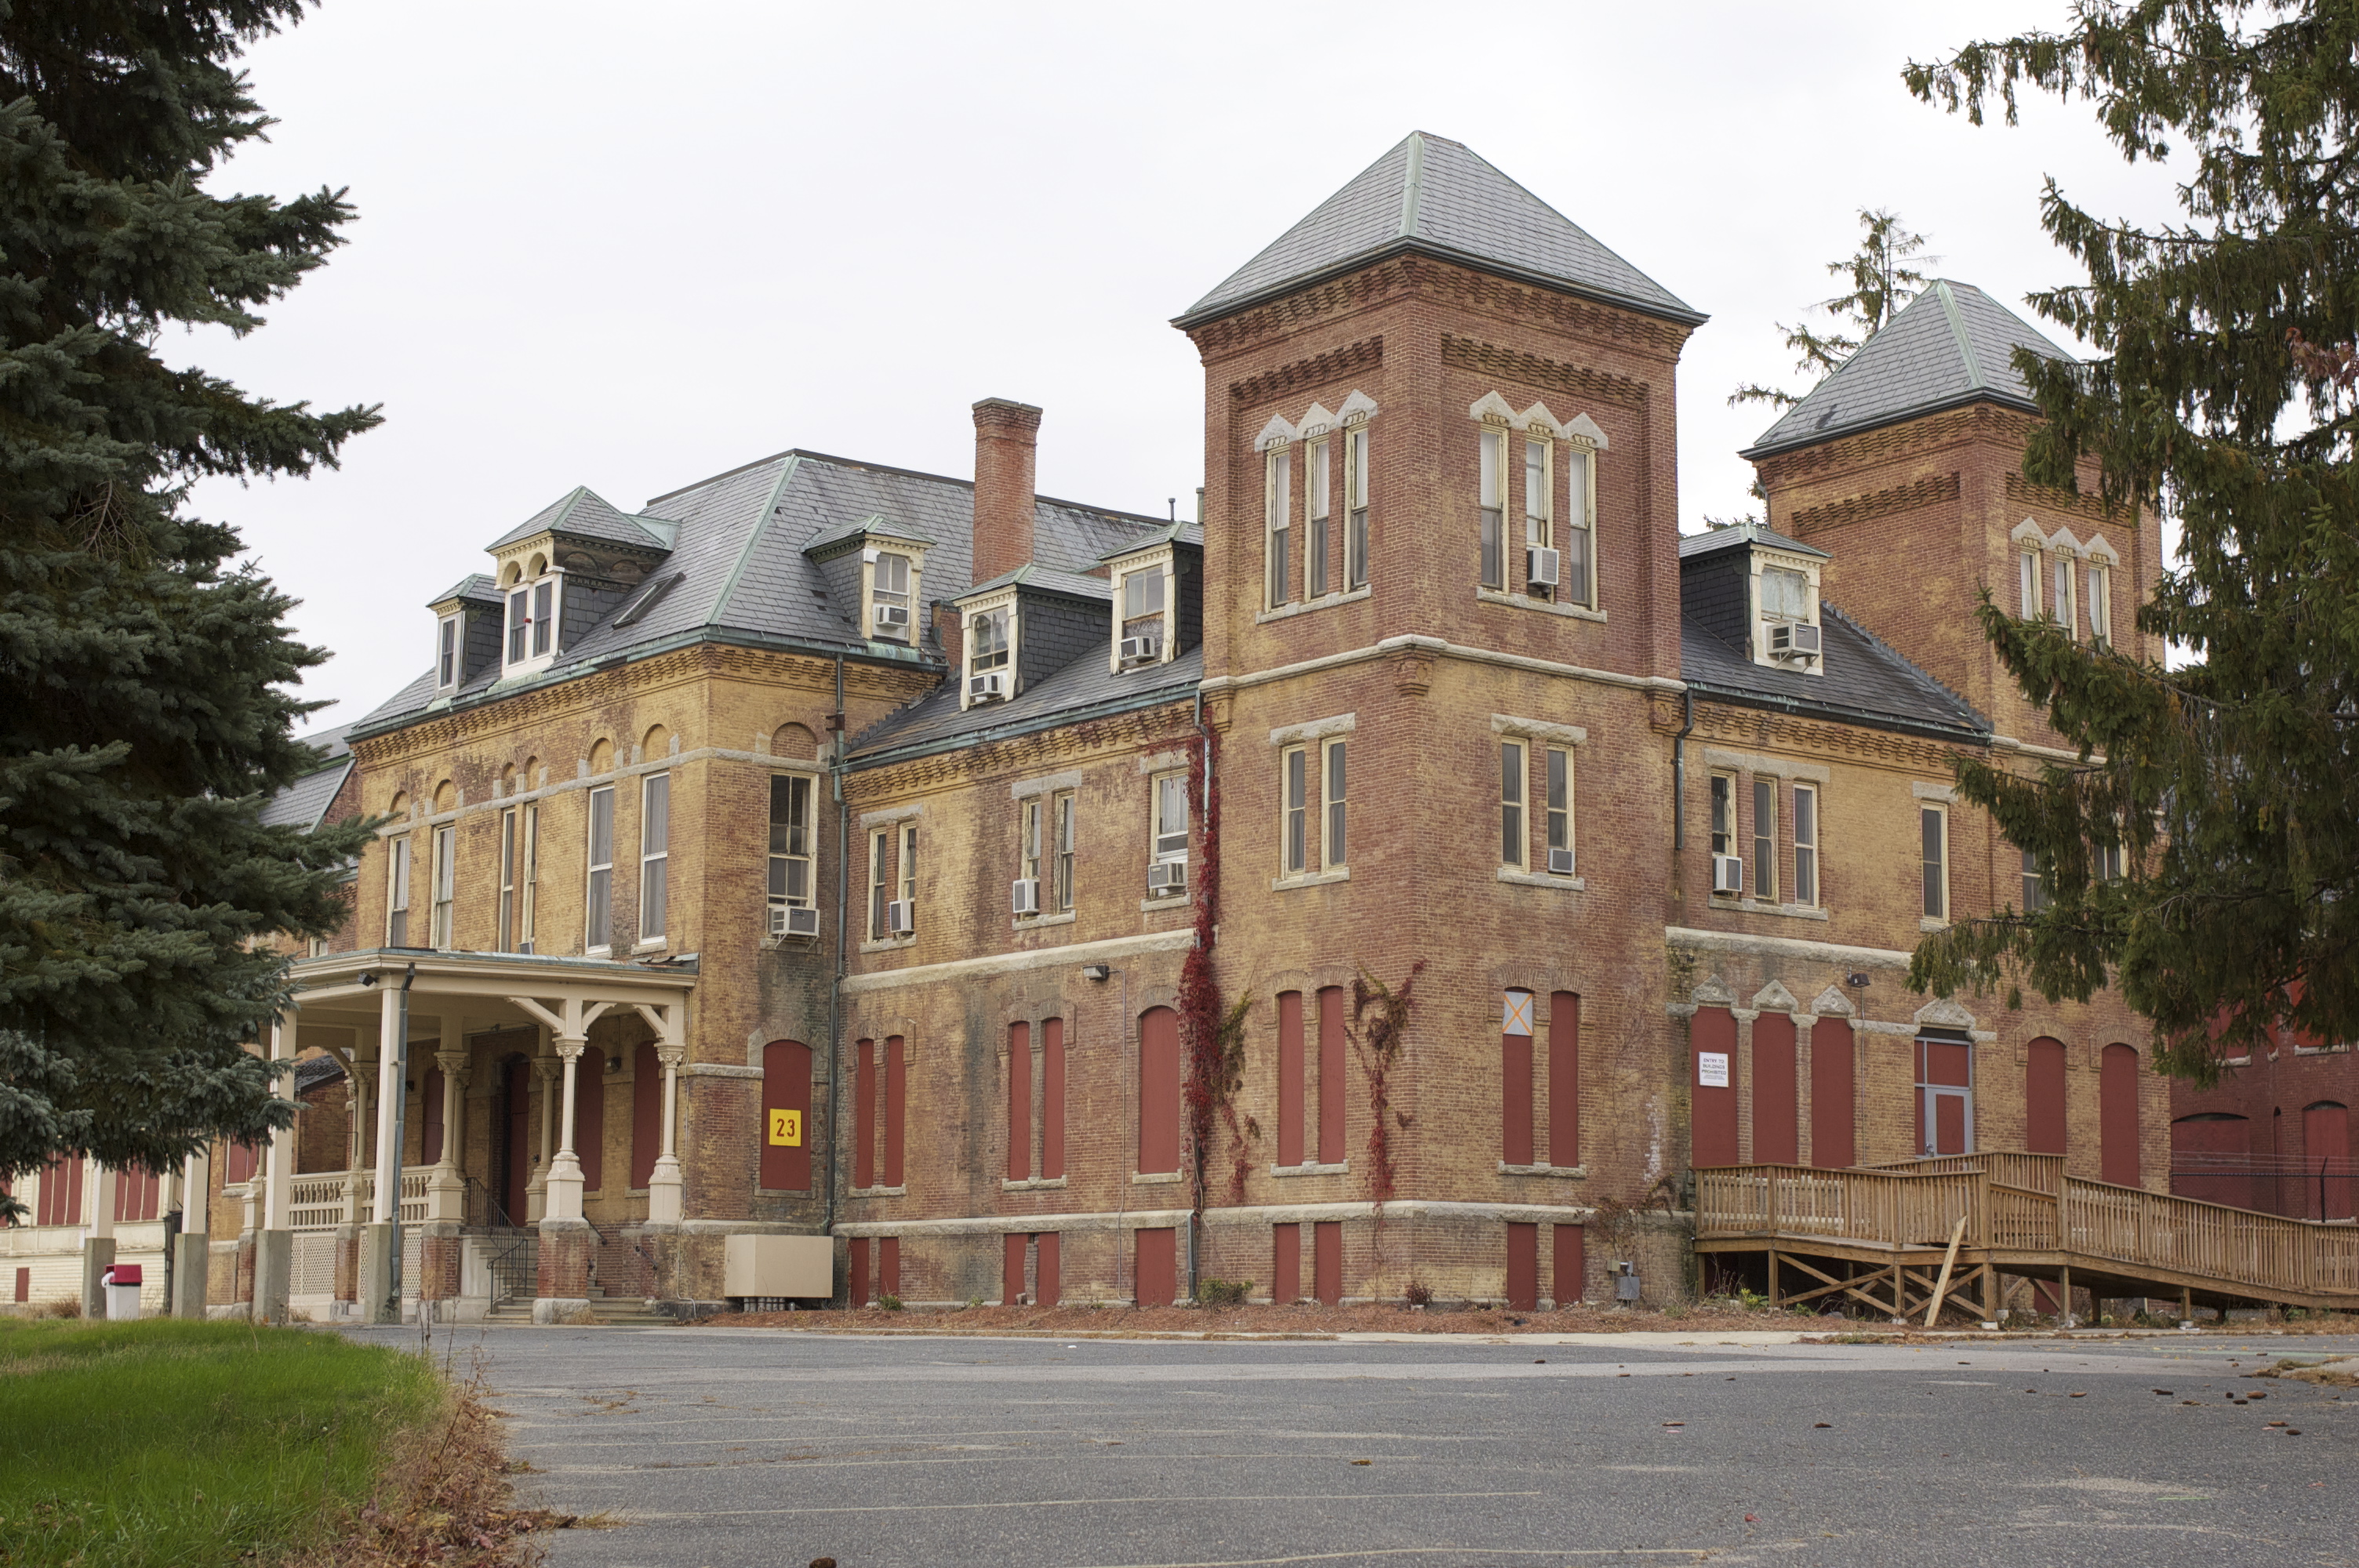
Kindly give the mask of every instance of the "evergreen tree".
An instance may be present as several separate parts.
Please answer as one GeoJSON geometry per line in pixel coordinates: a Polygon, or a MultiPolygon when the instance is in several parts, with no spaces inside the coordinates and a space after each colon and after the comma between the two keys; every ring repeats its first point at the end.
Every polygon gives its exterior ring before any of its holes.
{"type": "MultiPolygon", "coordinates": [[[[1821,332],[1807,325],[1779,325],[1788,347],[1797,352],[1796,371],[1816,381],[1830,373],[1887,322],[1902,305],[1930,279],[1919,267],[1935,264],[1941,258],[1922,254],[1928,240],[1906,229],[1898,216],[1887,210],[1863,210],[1857,214],[1864,233],[1859,249],[1850,257],[1826,264],[1829,274],[1851,281],[1852,290],[1811,307],[1833,316],[1838,329],[1821,332]]],[[[1739,386],[1728,399],[1730,406],[1758,401],[1782,409],[1799,401],[1799,395],[1755,383],[1739,386]]]]}
{"type": "Polygon", "coordinates": [[[160,1170],[211,1136],[250,1136],[292,1119],[264,1065],[242,1047],[286,995],[284,961],[257,945],[271,933],[325,934],[342,918],[337,872],[364,836],[356,823],[310,835],[259,825],[262,800],[319,760],[291,734],[306,705],[289,691],[325,654],[293,642],[283,621],[292,603],[239,557],[234,529],[189,514],[188,488],[201,477],[303,475],[378,419],[374,408],[324,414],[253,397],[199,370],[172,368],[155,351],[168,325],[214,322],[241,334],[262,325],[255,312],[321,264],[353,211],[337,191],[287,200],[206,192],[216,164],[268,126],[235,63],[249,41],[300,19],[302,0],[0,0],[0,1178],[25,1172],[56,1151],[160,1170]]]}
{"type": "Polygon", "coordinates": [[[2003,663],[2081,755],[2023,779],[1978,762],[1960,767],[1960,788],[2035,858],[2049,895],[2044,909],[1965,923],[1919,946],[1911,982],[1940,991],[2030,985],[2049,998],[2084,998],[2110,978],[2152,1022],[2160,1067],[2208,1082],[2219,1059],[2270,1039],[2282,1022],[2327,1042],[2359,1038],[2359,523],[2351,348],[2359,300],[2359,10],[2348,1],[2081,0],[2066,30],[1978,43],[1905,73],[1912,92],[1980,121],[1995,101],[2013,124],[2020,88],[2091,103],[2107,135],[2133,164],[2177,158],[2179,219],[2158,225],[2101,219],[2048,183],[2042,222],[2085,271],[2087,281],[2034,296],[2036,308],[2101,351],[2085,366],[2015,356],[2046,416],[2025,464],[2033,481],[2068,490],[2084,453],[2101,467],[2103,499],[2118,509],[2151,504],[2180,533],[2180,551],[2137,623],[2190,652],[2175,670],[2073,640],[2051,622],[2017,622],[1985,599],[1978,614],[2003,663]]]}

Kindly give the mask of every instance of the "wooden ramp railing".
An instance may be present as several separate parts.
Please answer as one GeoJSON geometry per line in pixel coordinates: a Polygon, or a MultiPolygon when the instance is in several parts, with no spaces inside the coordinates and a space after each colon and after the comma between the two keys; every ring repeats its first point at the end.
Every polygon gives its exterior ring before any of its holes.
{"type": "Polygon", "coordinates": [[[1892,1252],[1945,1247],[1962,1218],[1962,1247],[1981,1266],[2044,1272],[2078,1269],[2211,1293],[2359,1308],[2359,1227],[2288,1218],[2063,1175],[2061,1157],[1995,1152],[1843,1171],[1777,1164],[1703,1168],[1697,1170],[1697,1241],[1704,1245],[1755,1240],[1774,1250],[1809,1252],[1812,1244],[1892,1252]]]}

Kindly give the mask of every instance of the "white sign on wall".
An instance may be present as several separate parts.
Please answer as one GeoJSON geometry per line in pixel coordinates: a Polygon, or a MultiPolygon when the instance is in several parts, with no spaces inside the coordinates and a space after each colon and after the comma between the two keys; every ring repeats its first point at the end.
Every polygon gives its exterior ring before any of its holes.
{"type": "Polygon", "coordinates": [[[1728,1087],[1730,1084],[1730,1057],[1728,1054],[1705,1052],[1697,1055],[1698,1086],[1709,1087],[1728,1087]]]}

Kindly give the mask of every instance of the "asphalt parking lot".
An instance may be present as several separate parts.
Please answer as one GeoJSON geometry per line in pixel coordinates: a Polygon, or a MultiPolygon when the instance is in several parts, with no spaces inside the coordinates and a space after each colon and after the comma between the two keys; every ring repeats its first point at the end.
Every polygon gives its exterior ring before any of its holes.
{"type": "Polygon", "coordinates": [[[1007,1563],[1058,1568],[1310,1563],[1538,1565],[1601,1562],[1908,1565],[2359,1564],[2359,1392],[2242,1376],[2282,1355],[2359,1351],[2354,1342],[2238,1336],[1892,1346],[1679,1344],[1171,1342],[864,1337],[726,1329],[515,1328],[456,1332],[461,1360],[480,1346],[529,1502],[616,1522],[546,1537],[559,1568],[712,1568],[1007,1563]]]}

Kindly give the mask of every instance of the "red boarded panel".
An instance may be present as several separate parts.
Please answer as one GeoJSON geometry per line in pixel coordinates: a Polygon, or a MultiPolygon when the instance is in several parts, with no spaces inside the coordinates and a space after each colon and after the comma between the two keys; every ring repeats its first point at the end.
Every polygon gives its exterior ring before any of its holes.
{"type": "MultiPolygon", "coordinates": [[[[643,1040],[632,1051],[631,1166],[628,1185],[635,1189],[647,1189],[661,1152],[663,1085],[661,1062],[654,1043],[643,1040]]],[[[765,1050],[765,1098],[766,1103],[768,1047],[765,1050]]],[[[764,1157],[766,1165],[767,1119],[766,1116],[764,1157]]]]}
{"type": "Polygon", "coordinates": [[[810,1106],[813,1072],[812,1048],[797,1042],[782,1041],[766,1044],[763,1056],[764,1126],[759,1184],[764,1188],[785,1191],[809,1191],[812,1185],[810,1106]]]}
{"type": "Polygon", "coordinates": [[[1054,1180],[1065,1175],[1066,1057],[1062,1018],[1050,1018],[1044,1022],[1042,1054],[1042,1111],[1040,1173],[1044,1179],[1054,1180]]]}
{"type": "Polygon", "coordinates": [[[1738,1163],[1735,1054],[1736,1033],[1734,1014],[1725,1008],[1700,1009],[1691,1021],[1692,1164],[1701,1167],[1738,1163]]]}
{"type": "Polygon", "coordinates": [[[1169,1008],[1158,1007],[1147,1011],[1140,1019],[1139,1141],[1137,1172],[1141,1173],[1176,1173],[1179,1168],[1180,1120],[1180,1062],[1177,1012],[1169,1008]]]}
{"type": "Polygon", "coordinates": [[[2041,1036],[2027,1043],[2026,1060],[2026,1146],[2027,1152],[2061,1155],[2067,1152],[2067,1097],[2066,1048],[2059,1040],[2041,1036]]]}
{"type": "Polygon", "coordinates": [[[1586,1284],[1585,1260],[1585,1227],[1575,1225],[1558,1225],[1553,1227],[1553,1299],[1561,1306],[1585,1299],[1586,1284]]]}
{"type": "Polygon", "coordinates": [[[2227,1113],[2201,1113],[2175,1120],[2171,1128],[2173,1164],[2172,1193],[2182,1197],[2238,1207],[2258,1208],[2261,1184],[2244,1172],[2249,1165],[2252,1132],[2247,1118],[2227,1113]]]}
{"type": "Polygon", "coordinates": [[[1052,1232],[1040,1234],[1035,1238],[1037,1250],[1035,1300],[1038,1305],[1056,1306],[1060,1299],[1060,1235],[1052,1232]]]}
{"type": "Polygon", "coordinates": [[[875,1041],[864,1038],[856,1043],[854,1082],[854,1185],[863,1189],[875,1187],[875,1041]]]}
{"type": "Polygon", "coordinates": [[[1506,1293],[1507,1308],[1516,1311],[1535,1311],[1538,1305],[1538,1225],[1534,1223],[1509,1222],[1506,1227],[1506,1293]]]}
{"type": "Polygon", "coordinates": [[[1176,1289],[1176,1232],[1173,1228],[1141,1229],[1135,1232],[1136,1303],[1139,1306],[1169,1306],[1174,1303],[1176,1289]]]}
{"type": "Polygon", "coordinates": [[[603,1184],[603,1108],[604,1104],[603,1077],[604,1057],[598,1050],[585,1050],[576,1063],[574,1140],[573,1145],[582,1175],[584,1193],[601,1192],[603,1184]]]}
{"type": "Polygon", "coordinates": [[[1533,1080],[1532,1039],[1529,1035],[1504,1034],[1501,1039],[1502,1161],[1511,1165],[1530,1165],[1533,1152],[1533,1080]]]}
{"type": "Polygon", "coordinates": [[[1792,1164],[1799,1162],[1799,1113],[1795,1023],[1790,1014],[1765,1012],[1756,1019],[1753,1033],[1753,1161],[1759,1163],[1792,1164]]]}
{"type": "Polygon", "coordinates": [[[1029,1023],[1018,1022],[1009,1025],[1006,1079],[1007,1180],[1027,1181],[1030,1175],[1032,1065],[1029,1023]]]}
{"type": "Polygon", "coordinates": [[[158,1217],[160,1207],[160,1180],[156,1174],[134,1170],[117,1172],[115,1185],[114,1217],[118,1223],[151,1221],[158,1217]]]}
{"type": "Polygon", "coordinates": [[[1314,1294],[1319,1301],[1327,1305],[1339,1305],[1343,1295],[1342,1274],[1343,1249],[1342,1226],[1340,1222],[1315,1222],[1314,1227],[1314,1294]]]}
{"type": "MultiPolygon", "coordinates": [[[[43,1226],[77,1225],[82,1219],[81,1200],[83,1162],[78,1157],[51,1161],[43,1170],[35,1221],[43,1226]]],[[[243,1182],[247,1176],[234,1176],[227,1179],[243,1182]]],[[[233,1154],[242,1146],[231,1144],[233,1154]]],[[[249,1152],[247,1162],[250,1173],[252,1160],[249,1152]]]]}
{"type": "Polygon", "coordinates": [[[849,1267],[848,1297],[849,1304],[856,1308],[869,1303],[872,1239],[864,1237],[853,1237],[849,1243],[849,1267]]]}
{"type": "Polygon", "coordinates": [[[1319,1027],[1319,1115],[1318,1157],[1321,1163],[1338,1163],[1344,1161],[1346,1130],[1345,1094],[1347,1076],[1345,1060],[1344,993],[1342,988],[1327,988],[1318,992],[1319,1027]]]}
{"type": "Polygon", "coordinates": [[[877,1278],[877,1287],[881,1294],[888,1294],[897,1297],[900,1293],[900,1239],[897,1235],[879,1238],[879,1258],[877,1278]]]}
{"type": "MultiPolygon", "coordinates": [[[[423,1084],[422,1105],[422,1141],[421,1162],[429,1165],[440,1162],[444,1138],[446,1084],[445,1076],[440,1068],[437,1066],[427,1069],[423,1084]]],[[[585,1054],[584,1063],[593,1058],[585,1054]]]]}
{"type": "Polygon", "coordinates": [[[2117,1043],[2105,1046],[2101,1055],[2100,1091],[2101,1180],[2127,1187],[2141,1184],[2141,1165],[2139,1145],[2138,1062],[2136,1051],[2128,1044],[2117,1043]]]}
{"type": "Polygon", "coordinates": [[[896,1034],[885,1042],[885,1108],[883,1185],[898,1188],[905,1184],[905,1132],[907,1075],[906,1068],[907,1052],[904,1038],[896,1034]]]}
{"type": "Polygon", "coordinates": [[[18,1267],[15,1272],[14,1303],[25,1303],[29,1302],[30,1267],[18,1267]]]}
{"type": "Polygon", "coordinates": [[[1025,1234],[1010,1232],[1003,1237],[1003,1305],[1013,1306],[1020,1304],[1026,1285],[1025,1277],[1028,1238],[1025,1234]]]}
{"type": "Polygon", "coordinates": [[[1954,1094],[1936,1094],[1932,1097],[1934,1112],[1935,1138],[1932,1152],[1938,1154],[1952,1154],[1967,1152],[1965,1097],[1954,1094]]]}
{"type": "Polygon", "coordinates": [[[1836,1169],[1852,1166],[1856,1161],[1855,1129],[1854,1037],[1852,1026],[1841,1018],[1818,1019],[1810,1036],[1811,1128],[1811,1163],[1821,1168],[1836,1169]]]}
{"type": "Polygon", "coordinates": [[[2349,1108],[2338,1102],[2321,1101],[2306,1107],[2303,1113],[2305,1209],[2310,1217],[2331,1220],[2354,1217],[2353,1165],[2350,1150],[2349,1108]]]}
{"type": "Polygon", "coordinates": [[[1277,1304],[1290,1304],[1299,1298],[1300,1272],[1300,1227],[1299,1223],[1287,1223],[1273,1226],[1272,1301],[1277,1304]]]}
{"type": "Polygon", "coordinates": [[[1305,1069],[1302,995],[1298,991],[1287,991],[1277,996],[1278,1049],[1277,1162],[1281,1168],[1303,1163],[1305,1069]]]}
{"type": "Polygon", "coordinates": [[[1571,992],[1557,992],[1551,997],[1549,1022],[1549,1163],[1564,1169],[1580,1164],[1580,1095],[1579,1091],[1580,998],[1571,992]]]}

